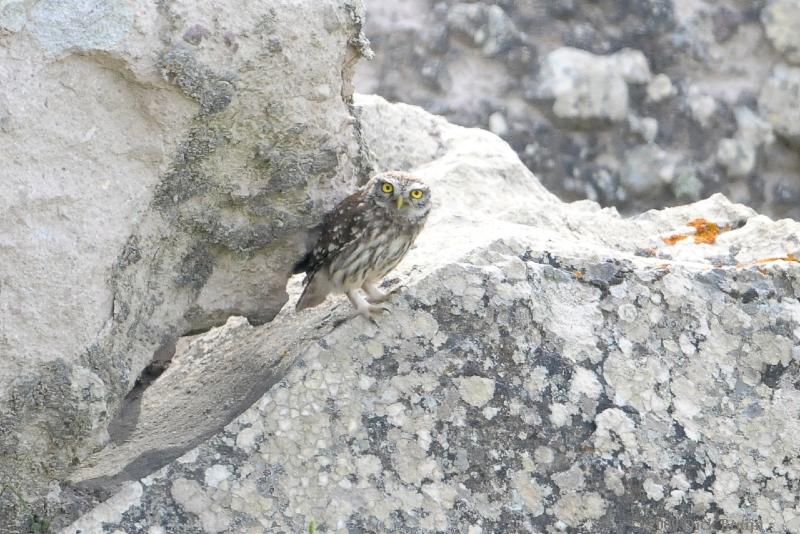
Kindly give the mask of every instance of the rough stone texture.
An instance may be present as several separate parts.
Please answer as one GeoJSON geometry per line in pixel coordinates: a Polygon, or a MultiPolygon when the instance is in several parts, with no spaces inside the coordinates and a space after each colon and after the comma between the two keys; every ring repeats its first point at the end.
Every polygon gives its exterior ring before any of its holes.
{"type": "Polygon", "coordinates": [[[366,48],[360,25],[363,7],[358,1],[242,3],[171,1],[44,0],[0,2],[0,266],[0,523],[0,531],[34,528],[36,515],[58,515],[43,498],[52,480],[59,480],[93,450],[109,441],[108,424],[137,380],[145,383],[168,363],[177,337],[223,323],[233,313],[260,324],[272,318],[287,299],[284,287],[291,266],[303,247],[301,232],[361,178],[353,165],[358,147],[349,108],[353,62],[366,48]]]}
{"type": "MultiPolygon", "coordinates": [[[[589,201],[563,204],[546,191],[506,144],[488,132],[453,126],[416,108],[368,97],[359,100],[358,114],[366,162],[376,171],[405,164],[430,180],[436,204],[430,223],[397,273],[404,290],[391,300],[392,312],[374,324],[354,315],[343,297],[297,316],[288,305],[273,323],[252,329],[236,322],[197,339],[178,358],[173,371],[219,354],[234,360],[260,358],[251,346],[295,362],[286,375],[218,434],[151,475],[125,483],[117,493],[72,524],[65,532],[304,532],[313,520],[318,532],[800,532],[800,280],[798,270],[800,224],[791,220],[773,221],[718,195],[697,203],[626,219],[589,201]]],[[[295,299],[300,280],[293,280],[290,291],[295,299]]],[[[217,399],[204,396],[211,413],[217,399]]]]}
{"type": "Polygon", "coordinates": [[[759,107],[762,114],[773,126],[776,134],[796,146],[800,147],[800,67],[790,67],[779,63],[773,70],[763,87],[759,96],[759,107]]]}
{"type": "Polygon", "coordinates": [[[624,50],[610,56],[598,56],[582,50],[565,47],[552,52],[544,59],[538,97],[554,100],[552,112],[558,117],[566,119],[596,119],[618,121],[626,119],[628,115],[628,83],[646,84],[651,78],[647,60],[640,51],[624,50]]]}
{"type": "Polygon", "coordinates": [[[788,86],[775,87],[774,65],[797,63],[800,14],[799,0],[602,0],[582,3],[574,0],[504,0],[498,1],[418,0],[398,2],[367,0],[366,31],[377,54],[373,62],[361,62],[356,80],[359,91],[418,105],[462,125],[484,127],[503,137],[549,190],[566,200],[588,198],[629,213],[694,201],[719,191],[770,216],[800,218],[800,159],[794,135],[780,132],[797,127],[797,98],[788,86]],[[780,134],[753,139],[743,134],[741,116],[748,113],[780,134]],[[628,179],[631,165],[651,176],[647,183],[628,179]],[[614,66],[622,53],[629,61],[614,66]]]}
{"type": "Polygon", "coordinates": [[[761,13],[762,20],[768,37],[776,49],[782,53],[788,61],[800,65],[800,0],[770,0],[761,13]]]}

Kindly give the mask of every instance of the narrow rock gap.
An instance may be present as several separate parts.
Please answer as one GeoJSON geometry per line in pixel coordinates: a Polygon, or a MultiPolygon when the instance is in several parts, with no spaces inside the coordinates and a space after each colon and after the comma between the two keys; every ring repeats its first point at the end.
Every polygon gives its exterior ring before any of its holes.
{"type": "Polygon", "coordinates": [[[142,373],[109,427],[109,443],[81,464],[71,476],[72,491],[101,500],[117,491],[123,482],[142,478],[166,465],[220,431],[284,377],[295,361],[287,354],[302,354],[303,348],[312,344],[336,326],[336,308],[321,307],[310,312],[319,317],[306,328],[287,328],[284,323],[293,321],[294,311],[290,305],[269,323],[260,327],[253,327],[245,317],[231,317],[225,325],[213,328],[200,335],[168,338],[142,373]]]}
{"type": "Polygon", "coordinates": [[[133,387],[124,398],[118,412],[109,424],[108,429],[110,441],[114,443],[123,443],[129,438],[139,418],[142,398],[146,389],[150,387],[163,373],[170,365],[175,354],[178,340],[171,337],[166,339],[160,348],[156,350],[150,363],[142,370],[133,387]]]}

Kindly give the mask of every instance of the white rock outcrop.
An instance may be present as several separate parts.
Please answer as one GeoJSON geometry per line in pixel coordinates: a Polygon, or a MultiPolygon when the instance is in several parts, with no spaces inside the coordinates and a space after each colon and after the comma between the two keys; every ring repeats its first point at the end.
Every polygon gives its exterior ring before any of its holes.
{"type": "Polygon", "coordinates": [[[362,4],[357,0],[228,4],[204,1],[15,0],[0,2],[0,371],[0,481],[0,517],[26,530],[32,513],[38,513],[49,485],[110,439],[107,427],[125,397],[151,362],[164,366],[180,336],[223,324],[230,314],[247,316],[254,324],[271,320],[286,300],[285,284],[292,262],[302,253],[304,229],[358,181],[356,136],[348,106],[354,62],[367,46],[361,30],[362,4]]]}
{"type": "Polygon", "coordinates": [[[761,19],[768,37],[777,50],[783,54],[789,62],[800,65],[800,0],[770,0],[761,12],[761,19]]]}
{"type": "Polygon", "coordinates": [[[645,84],[651,80],[651,74],[647,59],[640,51],[627,49],[608,56],[595,55],[587,51],[568,47],[562,47],[548,54],[542,64],[540,96],[554,99],[553,112],[559,117],[567,119],[600,119],[614,121],[622,121],[628,116],[628,84],[645,84]]]}
{"type": "MultiPolygon", "coordinates": [[[[564,204],[545,191],[504,142],[488,132],[457,127],[412,107],[363,96],[356,107],[366,158],[374,169],[409,168],[430,180],[436,204],[430,223],[390,284],[404,287],[391,301],[392,312],[374,324],[354,315],[344,298],[297,316],[288,305],[271,324],[253,328],[238,322],[196,339],[145,393],[158,392],[162,381],[215,354],[246,367],[253,361],[293,361],[287,373],[220,432],[149,476],[127,483],[109,502],[83,515],[64,532],[163,531],[236,532],[305,531],[310,523],[325,532],[529,532],[556,529],[598,532],[742,529],[800,532],[800,501],[796,490],[800,469],[800,280],[798,270],[800,224],[791,220],[773,221],[719,195],[697,203],[625,219],[590,202],[564,204]]],[[[222,389],[212,397],[198,395],[196,421],[215,413],[222,389]]],[[[114,474],[115,466],[99,457],[86,484],[114,474]]],[[[208,365],[208,383],[215,384],[220,375],[208,365]]]]}
{"type": "Polygon", "coordinates": [[[800,67],[794,67],[783,64],[777,64],[761,89],[758,100],[760,113],[772,126],[776,134],[794,145],[800,146],[800,67]]]}

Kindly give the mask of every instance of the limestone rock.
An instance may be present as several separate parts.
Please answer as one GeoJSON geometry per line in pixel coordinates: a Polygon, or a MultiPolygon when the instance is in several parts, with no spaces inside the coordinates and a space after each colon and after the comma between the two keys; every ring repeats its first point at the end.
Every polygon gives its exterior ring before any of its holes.
{"type": "Polygon", "coordinates": [[[673,181],[680,158],[674,154],[668,153],[655,144],[646,144],[633,148],[626,156],[625,165],[620,177],[628,190],[639,196],[659,195],[662,189],[673,181]]]}
{"type": "MultiPolygon", "coordinates": [[[[360,92],[380,94],[390,100],[417,104],[458,124],[488,129],[503,137],[544,185],[563,200],[591,199],[629,214],[686,202],[700,194],[722,193],[769,216],[800,218],[800,152],[782,142],[755,146],[737,135],[738,108],[748,108],[762,122],[766,117],[758,109],[757,96],[775,63],[791,61],[789,48],[800,34],[794,29],[800,17],[792,15],[798,0],[747,2],[739,0],[606,0],[602,2],[554,1],[414,0],[399,2],[367,0],[366,32],[375,46],[375,60],[360,63],[355,82],[360,92]],[[624,176],[626,155],[643,142],[654,143],[667,152],[680,154],[685,164],[685,187],[660,187],[657,191],[628,188],[624,176]],[[572,60],[575,70],[562,76],[567,80],[559,101],[553,96],[542,98],[542,76],[552,54],[568,49],[593,61],[572,60]],[[628,64],[644,73],[642,58],[646,58],[652,77],[645,87],[621,81],[595,64],[624,49],[632,50],[628,64]],[[724,154],[746,153],[731,166],[717,158],[722,143],[724,154]],[[782,36],[783,52],[770,39],[770,33],[782,36]],[[744,151],[732,151],[733,145],[724,139],[734,140],[744,151]],[[752,172],[744,172],[752,160],[752,172]]],[[[775,112],[792,114],[792,101],[784,100],[775,112]]]]}
{"type": "Polygon", "coordinates": [[[669,77],[662,73],[655,76],[647,85],[647,101],[656,103],[675,95],[677,91],[669,77]]]}
{"type": "MultiPolygon", "coordinates": [[[[313,521],[318,531],[521,532],[564,530],[619,533],[633,527],[655,533],[670,525],[692,525],[693,529],[733,528],[798,532],[796,481],[800,472],[800,322],[797,221],[773,221],[718,195],[697,203],[625,219],[588,201],[565,205],[546,192],[505,143],[487,132],[453,126],[412,107],[363,96],[357,100],[360,131],[375,170],[391,167],[401,158],[431,182],[436,205],[429,224],[389,285],[401,284],[405,289],[391,300],[392,314],[374,324],[354,315],[343,297],[297,316],[288,305],[273,323],[255,328],[232,325],[214,332],[212,341],[194,340],[190,361],[177,361],[167,374],[216,353],[246,365],[268,352],[294,362],[292,368],[225,429],[151,475],[125,484],[111,499],[83,516],[64,531],[303,532],[313,521]]],[[[218,398],[205,398],[206,409],[187,414],[197,420],[214,411],[218,398]]],[[[296,299],[299,280],[293,280],[289,293],[296,299]]]]}
{"type": "Polygon", "coordinates": [[[568,119],[601,119],[615,121],[620,121],[626,118],[628,111],[628,83],[647,83],[651,76],[647,60],[641,52],[632,50],[624,50],[609,56],[598,56],[585,51],[572,48],[560,48],[547,55],[542,66],[540,96],[554,99],[553,111],[557,116],[568,119]]]}
{"type": "Polygon", "coordinates": [[[763,9],[761,13],[761,19],[768,37],[777,50],[781,52],[789,62],[800,65],[800,0],[771,0],[763,9]]]}
{"type": "Polygon", "coordinates": [[[747,175],[754,169],[756,160],[756,153],[752,145],[736,139],[723,139],[720,143],[717,158],[722,165],[724,165],[729,175],[733,177],[742,177],[747,175]]]}
{"type": "Polygon", "coordinates": [[[770,123],[776,133],[788,141],[800,145],[800,67],[793,67],[782,64],[775,66],[770,76],[765,82],[759,95],[759,110],[764,119],[770,123]]]}
{"type": "Polygon", "coordinates": [[[458,3],[449,9],[447,15],[449,26],[454,33],[460,33],[468,37],[474,45],[480,48],[485,55],[491,57],[507,49],[521,38],[513,23],[503,9],[496,5],[458,3]]]}
{"type": "Polygon", "coordinates": [[[48,487],[109,439],[108,424],[135,383],[148,380],[146,369],[153,360],[169,361],[177,337],[222,324],[230,314],[244,315],[257,324],[273,318],[287,298],[284,287],[292,263],[302,251],[304,229],[357,182],[355,134],[347,105],[363,9],[358,1],[262,3],[221,6],[214,2],[174,1],[45,0],[40,2],[0,2],[0,261],[0,475],[0,517],[21,529],[29,529],[32,513],[41,513],[48,487]]]}

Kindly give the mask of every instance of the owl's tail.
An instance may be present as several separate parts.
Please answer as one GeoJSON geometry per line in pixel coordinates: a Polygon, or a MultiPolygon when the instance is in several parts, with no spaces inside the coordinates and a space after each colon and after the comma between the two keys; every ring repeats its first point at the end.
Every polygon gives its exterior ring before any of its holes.
{"type": "Polygon", "coordinates": [[[329,279],[325,272],[318,271],[310,275],[304,290],[296,305],[296,311],[300,311],[304,309],[317,306],[325,300],[330,291],[331,287],[329,279]]]}

